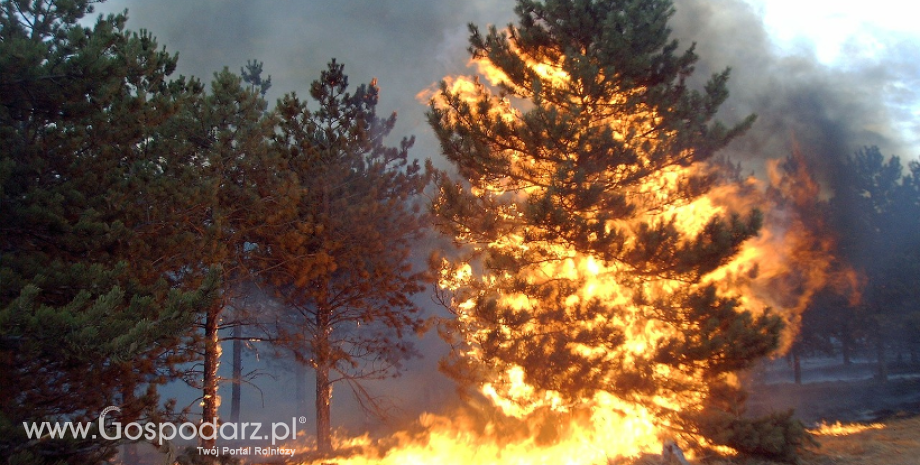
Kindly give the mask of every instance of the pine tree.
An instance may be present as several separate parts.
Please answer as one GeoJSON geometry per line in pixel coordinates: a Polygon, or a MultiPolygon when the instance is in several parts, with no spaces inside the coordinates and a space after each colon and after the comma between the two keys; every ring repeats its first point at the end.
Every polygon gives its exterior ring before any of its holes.
{"type": "Polygon", "coordinates": [[[404,138],[398,148],[385,146],[384,140],[394,127],[396,115],[381,119],[376,113],[379,92],[375,81],[351,91],[342,65],[333,60],[311,87],[310,95],[318,106],[312,110],[293,93],[279,101],[277,110],[281,123],[274,145],[287,162],[285,172],[291,174],[282,205],[262,227],[259,239],[254,240],[260,277],[268,282],[288,311],[279,321],[278,340],[302,362],[316,371],[316,419],[319,451],[326,454],[332,449],[330,408],[334,383],[345,382],[364,406],[373,410],[380,406],[360,383],[397,374],[401,361],[416,354],[407,336],[421,328],[420,307],[410,298],[423,289],[426,274],[411,265],[414,242],[425,232],[423,217],[416,198],[430,181],[429,171],[407,157],[413,140],[404,138]]]}
{"type": "Polygon", "coordinates": [[[908,350],[910,363],[916,367],[920,362],[920,308],[909,303],[920,301],[920,237],[917,233],[920,229],[920,162],[914,160],[908,163],[909,173],[904,176],[899,190],[897,204],[901,219],[899,230],[904,236],[904,242],[901,244],[905,252],[897,265],[903,267],[899,284],[904,312],[903,333],[908,350]]]}
{"type": "MultiPolygon", "coordinates": [[[[199,325],[201,332],[196,348],[202,360],[200,378],[196,377],[191,384],[202,389],[202,422],[217,425],[220,402],[218,370],[222,353],[220,331],[243,323],[241,313],[231,322],[224,322],[225,310],[240,300],[245,284],[255,279],[246,261],[252,246],[254,231],[277,206],[276,190],[283,174],[279,159],[267,146],[276,123],[263,97],[267,84],[261,82],[259,63],[250,63],[251,68],[243,73],[251,83],[247,86],[243,78],[226,69],[214,75],[209,94],[195,101],[183,115],[181,131],[192,144],[188,161],[198,178],[190,185],[188,197],[195,201],[186,222],[195,233],[196,246],[188,250],[184,258],[188,264],[188,275],[203,276],[210,272],[218,273],[221,280],[220,297],[204,310],[199,325]]],[[[213,440],[205,439],[211,432],[205,431],[201,442],[208,447],[214,446],[213,440]]]]}
{"type": "Polygon", "coordinates": [[[917,180],[918,167],[916,161],[909,164],[911,174],[906,175],[899,157],[885,158],[877,147],[867,147],[846,158],[841,169],[843,174],[830,202],[831,213],[835,226],[840,233],[844,260],[860,272],[865,282],[861,300],[854,305],[845,306],[844,318],[867,332],[867,338],[874,348],[878,364],[877,379],[886,382],[888,375],[887,354],[895,343],[910,336],[903,331],[917,318],[913,309],[920,279],[916,259],[920,250],[916,233],[919,198],[917,180]]]}
{"type": "MultiPolygon", "coordinates": [[[[245,338],[243,330],[244,326],[253,324],[255,318],[251,309],[246,307],[250,299],[244,299],[240,305],[235,305],[234,320],[232,324],[232,336],[224,339],[230,339],[232,346],[232,367],[230,421],[235,423],[239,422],[241,406],[242,386],[244,379],[242,362],[243,342],[245,338]]],[[[271,86],[271,75],[263,79],[263,63],[255,60],[250,60],[245,67],[241,68],[240,75],[244,82],[249,85],[249,91],[258,93],[263,99],[271,86]]],[[[249,291],[256,290],[250,285],[249,291]]],[[[252,294],[252,292],[244,292],[244,294],[252,294]]]]}
{"type": "Polygon", "coordinates": [[[173,198],[189,182],[190,173],[166,146],[185,142],[169,129],[180,111],[202,91],[197,82],[171,78],[177,58],[159,49],[155,39],[147,33],[134,34],[124,31],[125,15],[101,16],[91,28],[77,24],[92,9],[89,1],[0,2],[0,181],[3,187],[0,202],[0,347],[4,385],[0,394],[0,457],[24,463],[95,462],[112,454],[116,443],[99,439],[56,440],[26,438],[22,421],[92,421],[107,405],[119,405],[122,423],[159,415],[157,387],[168,379],[171,368],[184,359],[179,348],[199,308],[209,303],[213,279],[184,280],[182,253],[190,247],[192,235],[181,227],[185,210],[173,198]]]}
{"type": "Polygon", "coordinates": [[[519,0],[515,9],[519,22],[502,32],[491,26],[486,35],[470,24],[470,53],[494,89],[476,80],[446,80],[432,102],[428,118],[441,143],[442,152],[460,174],[460,183],[444,179],[433,207],[440,229],[467,246],[470,256],[445,262],[441,277],[457,317],[454,354],[444,365],[449,374],[523,405],[537,408],[555,402],[571,408],[587,405],[601,392],[645,408],[681,435],[782,457],[803,433],[787,416],[757,425],[783,424],[781,450],[773,451],[742,435],[722,435],[719,427],[740,431],[746,422],[737,416],[743,396],[732,375],[776,348],[783,323],[765,308],[744,309],[737,296],[720,288],[706,275],[731,260],[745,241],[758,233],[762,217],[756,210],[698,218],[688,207],[711,191],[722,176],[710,161],[715,153],[753,124],[753,116],[729,128],[713,119],[727,96],[728,69],[712,77],[699,92],[688,84],[696,58],[692,48],[681,53],[666,24],[673,12],[671,2],[658,0],[519,0]],[[523,400],[518,377],[538,394],[523,400]],[[675,400],[670,403],[657,402],[658,396],[675,400]]]}

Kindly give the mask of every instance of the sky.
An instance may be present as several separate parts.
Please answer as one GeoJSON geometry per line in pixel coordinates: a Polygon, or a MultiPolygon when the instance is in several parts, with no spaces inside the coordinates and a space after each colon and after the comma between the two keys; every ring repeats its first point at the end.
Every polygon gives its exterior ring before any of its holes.
{"type": "Polygon", "coordinates": [[[763,20],[766,30],[783,55],[812,55],[820,63],[843,72],[865,72],[889,75],[882,85],[885,103],[892,108],[897,133],[912,150],[904,155],[914,158],[920,153],[918,123],[920,119],[920,97],[916,90],[920,84],[920,64],[917,59],[920,48],[920,29],[913,14],[905,14],[904,3],[896,0],[879,0],[871,2],[871,8],[865,1],[847,0],[750,0],[763,20]]]}
{"type": "MultiPolygon", "coordinates": [[[[766,159],[786,157],[796,145],[831,189],[840,160],[862,147],[877,145],[884,154],[916,159],[920,151],[920,30],[899,1],[877,0],[867,3],[845,0],[676,0],[672,34],[686,47],[696,42],[698,86],[710,75],[731,66],[730,97],[718,116],[730,124],[754,112],[759,118],[752,129],[725,149],[726,154],[758,173],[766,159]]],[[[514,20],[512,0],[158,0],[110,0],[96,8],[101,13],[129,11],[128,29],[148,29],[168,51],[179,53],[179,73],[207,80],[225,66],[237,72],[250,59],[261,60],[274,85],[268,95],[270,102],[291,91],[304,95],[332,57],[343,64],[353,86],[377,78],[381,91],[378,112],[399,114],[393,140],[414,134],[418,141],[410,153],[417,158],[439,160],[438,146],[425,121],[426,106],[415,97],[448,75],[474,74],[467,64],[467,23],[506,25],[514,20]]],[[[414,406],[428,408],[453,396],[448,382],[431,374],[438,356],[430,356],[388,387],[412,399],[414,406]]],[[[444,349],[433,334],[423,342],[435,355],[444,349]]],[[[256,404],[260,403],[251,389],[243,394],[256,404]]],[[[333,418],[351,415],[344,406],[333,418]]],[[[269,399],[275,387],[263,386],[269,399]]]]}
{"type": "Polygon", "coordinates": [[[855,56],[871,60],[884,55],[885,50],[898,40],[915,40],[920,34],[917,30],[915,20],[910,14],[903,14],[903,3],[895,0],[879,0],[871,3],[870,9],[865,2],[850,0],[768,0],[750,0],[750,4],[754,6],[762,17],[771,37],[788,52],[798,47],[813,48],[820,62],[833,65],[845,64],[847,58],[855,56]]]}
{"type": "MultiPolygon", "coordinates": [[[[729,147],[729,155],[746,161],[787,156],[793,139],[820,164],[827,164],[864,146],[878,145],[883,153],[913,158],[920,154],[920,64],[920,28],[912,27],[910,15],[893,0],[877,0],[869,7],[851,0],[677,0],[671,24],[676,38],[686,45],[696,42],[700,61],[697,75],[702,77],[732,66],[731,97],[720,116],[729,123],[755,112],[761,119],[748,136],[729,147]]],[[[236,71],[250,59],[264,61],[265,72],[273,77],[270,101],[288,92],[304,93],[332,57],[344,64],[353,86],[377,78],[381,91],[379,110],[398,113],[399,123],[393,137],[415,135],[419,139],[413,154],[420,158],[438,159],[437,146],[423,115],[427,108],[414,97],[447,75],[474,73],[468,66],[466,23],[506,25],[514,19],[514,0],[341,0],[337,1],[253,0],[109,0],[97,9],[101,12],[129,10],[129,29],[148,28],[168,50],[179,52],[179,72],[206,80],[224,66],[236,71]]]]}

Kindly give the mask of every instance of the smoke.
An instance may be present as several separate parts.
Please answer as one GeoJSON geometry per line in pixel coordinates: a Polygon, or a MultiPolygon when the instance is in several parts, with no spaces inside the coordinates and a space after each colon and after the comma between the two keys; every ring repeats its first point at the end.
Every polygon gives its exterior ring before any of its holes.
{"type": "Polygon", "coordinates": [[[467,22],[483,25],[492,22],[502,25],[513,20],[513,0],[478,0],[459,2],[416,0],[267,1],[223,0],[205,2],[122,0],[109,0],[96,8],[99,13],[121,12],[128,8],[128,29],[148,29],[168,51],[179,52],[178,73],[195,76],[207,83],[213,74],[225,67],[237,72],[250,58],[264,62],[264,73],[272,76],[272,87],[267,95],[270,102],[293,90],[305,97],[312,81],[318,78],[332,57],[343,65],[353,87],[376,77],[382,92],[378,111],[399,114],[393,138],[415,135],[419,140],[413,154],[420,158],[438,158],[437,145],[424,117],[426,108],[413,98],[419,91],[437,82],[446,75],[466,72],[467,22]]]}
{"type": "MultiPolygon", "coordinates": [[[[402,0],[319,2],[226,0],[211,2],[116,0],[101,5],[100,10],[108,12],[129,9],[129,28],[151,30],[169,50],[180,52],[179,72],[209,80],[212,73],[228,65],[234,71],[251,59],[262,60],[274,84],[268,96],[273,99],[293,90],[303,95],[331,57],[343,63],[354,85],[377,77],[381,90],[381,111],[397,111],[400,120],[394,136],[414,134],[420,139],[414,154],[421,158],[438,158],[437,146],[424,119],[425,108],[412,98],[447,75],[473,73],[468,67],[466,23],[506,25],[514,20],[513,0],[450,2],[402,0]]],[[[764,159],[787,156],[796,140],[823,184],[834,179],[838,160],[864,146],[878,145],[883,153],[914,157],[920,145],[920,80],[919,43],[895,32],[873,31],[872,44],[860,43],[858,37],[845,44],[846,65],[831,67],[819,63],[815,47],[802,46],[790,51],[781,49],[771,39],[758,8],[746,0],[677,0],[671,27],[684,48],[695,42],[699,59],[696,77],[698,87],[713,73],[731,66],[730,97],[719,117],[730,124],[754,112],[759,118],[752,130],[729,147],[725,153],[735,159],[749,161],[751,169],[760,172],[764,159]]]]}
{"type": "MultiPolygon", "coordinates": [[[[726,153],[733,159],[746,161],[752,170],[759,171],[765,159],[789,156],[797,143],[822,186],[832,189],[842,159],[864,146],[879,146],[883,153],[910,156],[917,150],[917,140],[905,140],[902,133],[918,126],[910,108],[920,103],[920,96],[905,85],[920,78],[917,65],[906,59],[918,46],[894,35],[885,36],[887,45],[878,47],[872,56],[857,56],[844,65],[831,67],[818,61],[814,47],[806,46],[784,51],[771,40],[759,11],[748,2],[740,0],[683,0],[675,3],[677,11],[671,23],[675,36],[685,45],[696,42],[696,52],[700,57],[696,77],[702,79],[731,66],[730,95],[719,116],[727,122],[736,121],[753,112],[759,118],[750,131],[727,148],[726,153]]],[[[858,45],[851,42],[847,46],[853,50],[858,45]]]]}
{"type": "MultiPolygon", "coordinates": [[[[303,96],[331,58],[337,58],[355,86],[376,77],[381,89],[380,112],[400,115],[394,137],[417,136],[414,157],[440,159],[437,144],[424,119],[425,107],[413,98],[447,75],[474,73],[468,67],[466,23],[506,25],[514,20],[512,0],[433,1],[427,0],[252,1],[226,0],[208,2],[111,0],[98,8],[103,13],[129,10],[129,29],[149,29],[169,51],[180,53],[179,73],[196,76],[207,82],[213,73],[226,66],[236,71],[250,59],[263,60],[265,73],[272,76],[273,86],[268,95],[271,101],[292,90],[303,96]]],[[[846,66],[833,68],[819,63],[812,48],[783,51],[773,43],[757,9],[743,0],[675,0],[676,13],[670,25],[684,48],[695,42],[699,60],[695,85],[702,86],[707,76],[731,66],[730,95],[719,117],[730,125],[755,112],[759,117],[753,128],[726,149],[725,154],[746,164],[747,169],[763,173],[765,160],[788,156],[796,142],[821,183],[831,189],[840,160],[863,146],[878,145],[883,153],[915,157],[920,139],[905,138],[902,134],[920,135],[920,120],[917,116],[920,82],[919,43],[894,35],[882,35],[881,53],[870,57],[857,54],[846,66]]],[[[373,386],[403,401],[402,406],[409,412],[436,410],[454,393],[445,379],[431,374],[440,355],[446,350],[434,334],[420,342],[425,359],[410,368],[404,377],[373,386]]],[[[290,396],[293,386],[268,389],[290,396]]],[[[336,425],[351,410],[333,412],[336,425]]],[[[344,391],[338,390],[336,402],[348,398],[344,391]]],[[[277,382],[290,382],[283,374],[277,382]]]]}

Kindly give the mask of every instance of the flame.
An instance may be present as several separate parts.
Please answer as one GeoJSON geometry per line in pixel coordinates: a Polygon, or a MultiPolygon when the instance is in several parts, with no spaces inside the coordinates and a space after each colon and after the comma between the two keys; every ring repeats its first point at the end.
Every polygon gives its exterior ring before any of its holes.
{"type": "Polygon", "coordinates": [[[865,424],[855,423],[849,423],[845,424],[838,421],[831,424],[821,423],[815,428],[809,431],[813,434],[820,436],[846,436],[863,432],[864,431],[878,429],[884,429],[886,425],[878,423],[865,424]]]}
{"type": "MultiPolygon", "coordinates": [[[[605,463],[617,457],[633,457],[661,451],[662,443],[684,434],[662,412],[700,412],[711,387],[700,378],[700,368],[653,365],[654,377],[664,386],[677,384],[694,389],[658,389],[641,403],[598,391],[574,404],[557,392],[528,384],[523,367],[512,365],[494,369],[493,378],[479,386],[479,393],[491,403],[480,416],[493,419],[498,411],[502,420],[483,420],[467,414],[444,416],[426,413],[418,420],[422,433],[399,432],[381,443],[362,439],[358,454],[334,460],[341,464],[586,464],[605,463]],[[510,435],[506,423],[516,421],[519,428],[510,435]]],[[[796,152],[797,169],[783,171],[779,161],[770,162],[768,182],[757,178],[723,179],[703,196],[672,197],[687,179],[714,173],[720,168],[710,164],[672,165],[658,172],[628,194],[643,208],[634,220],[610,221],[607,230],[634,231],[647,221],[671,221],[690,238],[704,231],[713,219],[760,210],[766,224],[759,235],[744,242],[733,258],[701,277],[699,286],[713,285],[721,297],[738,298],[743,308],[758,313],[770,311],[786,320],[780,352],[787,350],[794,340],[801,315],[816,292],[830,283],[856,290],[855,274],[833,269],[834,242],[814,212],[820,200],[819,189],[796,152]]],[[[599,359],[616,358],[626,365],[643,361],[648,353],[679,331],[649,314],[653,310],[635,304],[638,291],[649,296],[668,296],[680,291],[686,284],[667,277],[636,279],[624,286],[625,265],[562,244],[527,241],[517,232],[474,245],[477,250],[496,249],[515,254],[539,253],[555,259],[539,261],[526,270],[525,283],[536,287],[561,279],[573,284],[560,303],[572,312],[598,302],[623,310],[613,315],[597,315],[576,321],[584,328],[613,324],[622,330],[626,341],[614,349],[570,342],[567,351],[599,359]]],[[[450,293],[467,359],[482,360],[481,331],[471,314],[481,296],[477,290],[499,282],[520,279],[520,274],[481,272],[472,263],[444,260],[438,285],[450,293]]],[[[598,115],[593,124],[610,127],[615,138],[630,144],[657,144],[656,140],[637,137],[635,128],[650,127],[659,120],[652,110],[625,116],[598,115]]],[[[499,176],[471,181],[470,192],[479,197],[513,198],[538,192],[541,188],[499,176]]],[[[546,92],[574,85],[558,64],[527,62],[546,92]]],[[[473,106],[487,87],[477,78],[448,77],[443,85],[473,106]]],[[[484,57],[470,62],[492,86],[512,86],[507,76],[484,57]]],[[[529,102],[512,102],[498,94],[490,117],[512,121],[529,102]]],[[[510,309],[526,310],[540,304],[523,292],[502,294],[497,303],[510,309]]],[[[540,171],[540,161],[520,162],[520,154],[509,151],[506,155],[520,170],[540,171]]],[[[499,219],[511,220],[522,216],[511,201],[499,207],[499,219]]],[[[431,89],[416,96],[441,106],[452,105],[431,89]]],[[[740,383],[732,373],[720,379],[731,386],[740,383]]],[[[471,231],[456,239],[467,242],[476,232],[471,231]]],[[[732,454],[732,449],[713,447],[722,454],[732,454]]]]}

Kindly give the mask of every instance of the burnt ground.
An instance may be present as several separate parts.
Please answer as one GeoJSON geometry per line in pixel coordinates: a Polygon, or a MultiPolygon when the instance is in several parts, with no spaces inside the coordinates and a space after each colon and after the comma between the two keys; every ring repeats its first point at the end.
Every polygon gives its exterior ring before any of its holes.
{"type": "Polygon", "coordinates": [[[920,415],[920,367],[906,364],[892,365],[888,382],[880,382],[875,377],[875,364],[870,362],[856,363],[849,366],[826,360],[807,360],[803,362],[802,383],[798,385],[793,382],[792,369],[783,361],[775,361],[764,367],[749,385],[749,412],[755,415],[777,410],[795,409],[797,417],[809,427],[822,422],[857,422],[878,421],[920,415]]]}

